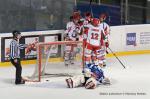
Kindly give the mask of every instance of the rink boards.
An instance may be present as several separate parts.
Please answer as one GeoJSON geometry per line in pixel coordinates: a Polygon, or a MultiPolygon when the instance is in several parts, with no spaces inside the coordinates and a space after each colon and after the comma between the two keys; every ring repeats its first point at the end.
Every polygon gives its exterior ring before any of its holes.
{"type": "MultiPolygon", "coordinates": [[[[142,24],[140,25],[131,25],[115,26],[111,26],[110,31],[110,35],[109,39],[110,43],[110,47],[117,56],[131,55],[144,54],[150,54],[150,47],[149,49],[150,43],[150,29],[149,31],[150,24],[142,24]]],[[[59,34],[58,33],[62,35],[61,38],[62,40],[63,36],[64,30],[51,30],[47,31],[36,31],[26,32],[22,32],[22,36],[24,37],[40,35],[38,36],[40,37],[44,35],[48,36],[48,38],[51,37],[47,35],[59,34]]],[[[12,34],[10,33],[3,33],[5,34],[0,34],[0,45],[1,47],[4,45],[6,46],[10,46],[7,44],[2,44],[2,38],[8,37],[12,37],[12,34]]],[[[26,59],[22,61],[22,63],[23,65],[28,64],[35,64],[35,59],[33,60],[26,60],[26,59]]],[[[1,48],[0,51],[0,59],[1,61],[4,56],[5,51],[3,52],[4,49],[1,48]]],[[[11,65],[10,62],[1,62],[0,65],[1,66],[9,66],[11,65]]],[[[61,60],[59,58],[55,58],[50,60],[54,61],[52,62],[57,62],[61,60]]],[[[108,53],[107,57],[113,57],[113,55],[108,48],[109,54],[108,53]]],[[[28,37],[27,41],[31,39],[30,38],[29,39],[28,37]]]]}

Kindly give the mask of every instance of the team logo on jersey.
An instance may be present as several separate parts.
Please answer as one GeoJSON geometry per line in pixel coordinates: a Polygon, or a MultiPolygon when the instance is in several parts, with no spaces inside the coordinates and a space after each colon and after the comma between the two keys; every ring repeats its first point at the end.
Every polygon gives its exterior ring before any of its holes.
{"type": "Polygon", "coordinates": [[[126,36],[126,45],[134,45],[135,47],[136,43],[136,33],[127,33],[126,36]]]}

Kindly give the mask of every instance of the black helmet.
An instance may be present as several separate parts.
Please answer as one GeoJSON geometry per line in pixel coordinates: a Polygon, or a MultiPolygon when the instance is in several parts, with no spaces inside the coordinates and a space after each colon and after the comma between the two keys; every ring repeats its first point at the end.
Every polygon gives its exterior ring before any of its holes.
{"type": "Polygon", "coordinates": [[[16,37],[20,34],[21,34],[18,30],[14,30],[12,33],[14,38],[15,37],[16,37]]]}

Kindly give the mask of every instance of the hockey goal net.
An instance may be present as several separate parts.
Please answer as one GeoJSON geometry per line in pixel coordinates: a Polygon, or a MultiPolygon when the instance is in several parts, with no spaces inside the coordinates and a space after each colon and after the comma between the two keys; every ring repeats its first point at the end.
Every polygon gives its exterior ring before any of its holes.
{"type": "Polygon", "coordinates": [[[37,46],[37,62],[35,68],[35,70],[32,76],[32,79],[39,81],[44,77],[54,77],[59,76],[57,77],[64,76],[71,76],[81,74],[83,69],[83,45],[82,47],[83,43],[82,41],[55,41],[57,42],[42,43],[38,43],[37,46]]]}

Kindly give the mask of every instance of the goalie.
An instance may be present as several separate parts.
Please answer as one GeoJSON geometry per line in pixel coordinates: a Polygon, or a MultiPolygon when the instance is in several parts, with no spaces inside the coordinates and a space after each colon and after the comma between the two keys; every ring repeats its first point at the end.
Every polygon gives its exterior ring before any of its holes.
{"type": "Polygon", "coordinates": [[[84,68],[83,73],[82,75],[76,76],[66,79],[66,81],[68,88],[74,88],[82,86],[81,87],[83,86],[87,89],[94,89],[96,88],[98,84],[102,84],[105,85],[110,84],[110,80],[106,77],[104,75],[103,70],[97,65],[93,64],[89,64],[84,68]]]}

